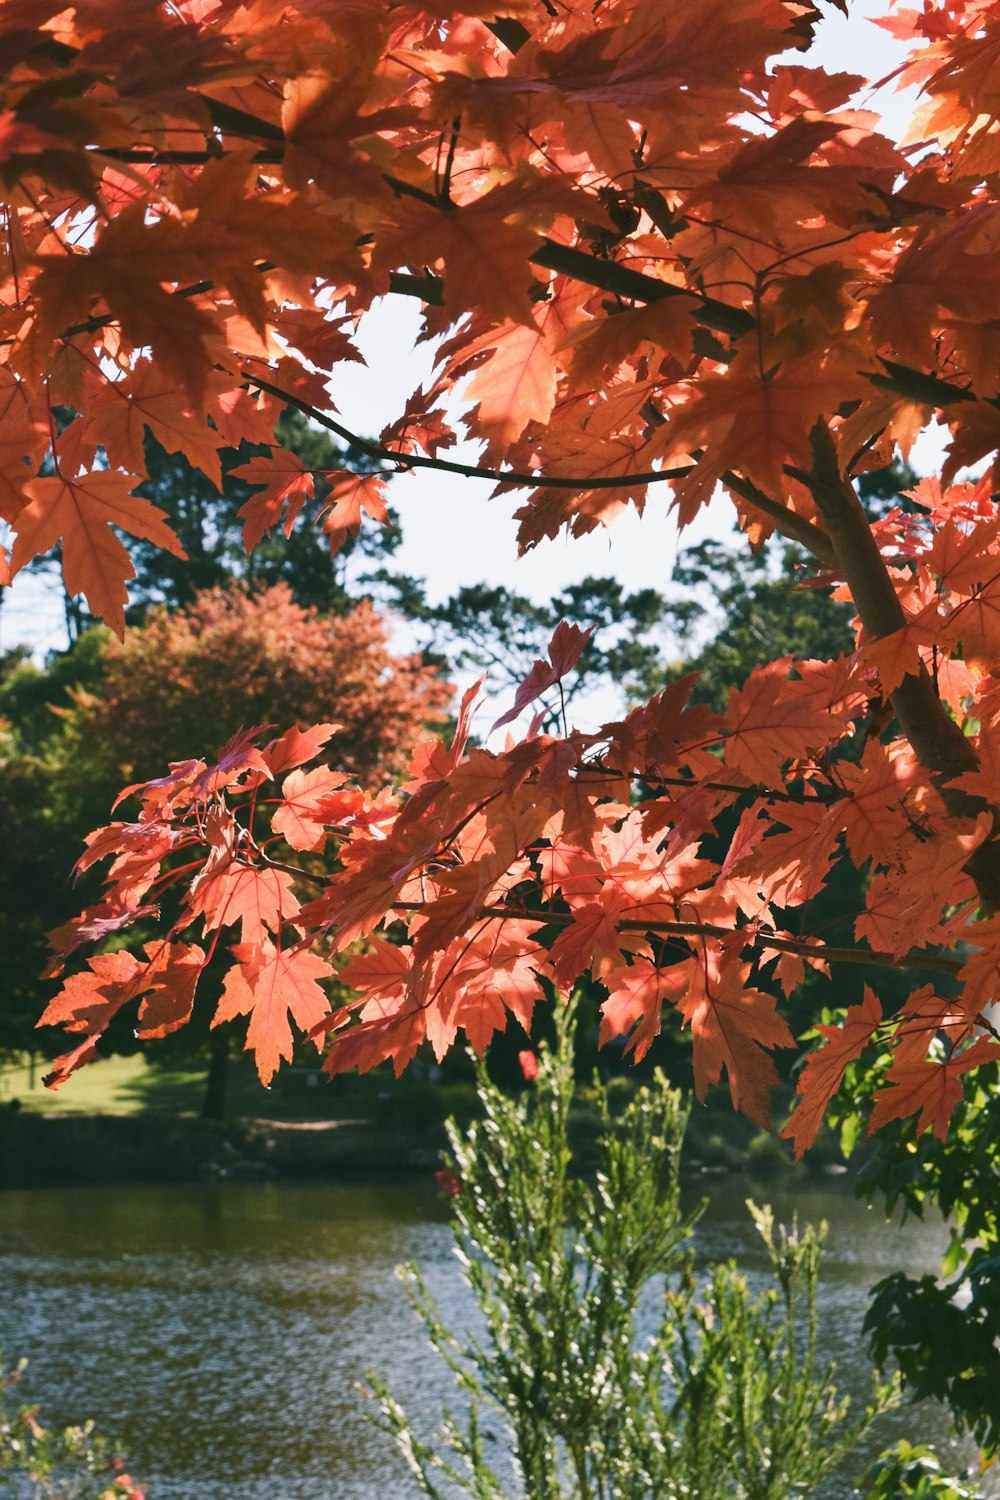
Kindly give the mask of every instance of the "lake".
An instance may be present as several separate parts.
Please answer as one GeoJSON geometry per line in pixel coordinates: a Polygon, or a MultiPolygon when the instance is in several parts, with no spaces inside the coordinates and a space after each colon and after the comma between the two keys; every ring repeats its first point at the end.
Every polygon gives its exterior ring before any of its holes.
{"type": "MultiPolygon", "coordinates": [[[[131,1472],[147,1484],[150,1500],[405,1500],[416,1491],[386,1439],[366,1422],[358,1384],[372,1367],[389,1380],[403,1403],[433,1426],[440,1397],[450,1390],[393,1273],[400,1261],[417,1261],[448,1314],[460,1320],[468,1306],[451,1249],[446,1210],[431,1185],[224,1184],[102,1187],[0,1192],[0,1343],[7,1361],[30,1357],[28,1396],[41,1402],[50,1425],[93,1417],[102,1431],[127,1447],[131,1472]]],[[[946,1236],[941,1226],[909,1222],[902,1230],[834,1185],[789,1193],[767,1190],[780,1218],[830,1222],[819,1302],[824,1353],[838,1361],[842,1387],[863,1393],[868,1377],[859,1334],[870,1284],[893,1269],[934,1270],[946,1236]]],[[[735,1257],[755,1281],[766,1261],[744,1207],[745,1184],[715,1180],[696,1241],[701,1259],[735,1257]]],[[[947,1426],[940,1412],[907,1406],[885,1418],[875,1449],[902,1436],[918,1441],[943,1438],[947,1426]]],[[[828,1500],[853,1493],[848,1482],[829,1488],[828,1500]]]]}

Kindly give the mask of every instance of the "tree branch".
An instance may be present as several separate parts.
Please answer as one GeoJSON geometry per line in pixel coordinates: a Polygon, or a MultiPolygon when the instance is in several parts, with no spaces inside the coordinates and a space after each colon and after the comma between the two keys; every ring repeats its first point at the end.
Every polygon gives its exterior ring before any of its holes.
{"type": "MultiPolygon", "coordinates": [[[[818,421],[811,434],[814,462],[810,477],[811,491],[868,637],[875,642],[905,627],[906,617],[858,496],[850,482],[841,475],[835,445],[825,421],[818,421]]],[[[974,817],[986,810],[992,815],[995,829],[1000,829],[1000,813],[983,799],[950,785],[954,777],[980,769],[974,748],[945,707],[926,668],[921,664],[917,673],[907,675],[889,697],[894,714],[922,766],[929,772],[950,814],[959,817],[974,817]]],[[[1000,909],[1000,847],[994,837],[974,852],[966,868],[974,880],[984,902],[991,911],[1000,909]]]]}
{"type": "MultiPolygon", "coordinates": [[[[686,939],[707,937],[731,940],[734,934],[745,934],[745,943],[824,961],[893,969],[904,967],[954,976],[962,971],[963,961],[920,950],[912,950],[900,956],[877,950],[870,951],[859,947],[818,945],[815,941],[782,936],[751,928],[731,928],[709,923],[636,921],[622,920],[615,924],[620,931],[641,934],[654,933],[686,939]]],[[[571,912],[542,912],[500,905],[482,908],[476,915],[476,920],[483,917],[527,921],[543,926],[568,927],[576,919],[571,912]]],[[[402,915],[433,910],[433,902],[396,903],[389,909],[402,915]]],[[[291,873],[294,867],[282,866],[291,873]]]]}
{"type": "Polygon", "coordinates": [[[752,314],[687,287],[679,287],[623,265],[546,238],[530,259],[533,264],[565,274],[594,287],[647,303],[682,297],[695,302],[691,317],[711,328],[737,336],[751,332],[756,325],[752,314]]]}
{"type": "Polygon", "coordinates": [[[392,463],[394,469],[384,472],[388,475],[407,469],[424,468],[512,486],[574,490],[618,489],[637,483],[645,484],[669,481],[684,477],[691,472],[692,465],[619,476],[547,476],[534,473],[469,465],[426,455],[400,453],[378,442],[361,437],[305,400],[290,393],[265,378],[246,371],[244,376],[248,382],[284,401],[368,456],[392,463]]]}
{"type": "Polygon", "coordinates": [[[765,494],[752,483],[732,471],[726,471],[721,477],[723,483],[750,504],[773,520],[778,530],[787,537],[798,542],[818,560],[827,566],[836,566],[837,556],[829,537],[821,528],[765,494]]]}
{"type": "MultiPolygon", "coordinates": [[[[690,790],[700,788],[736,795],[753,797],[760,801],[789,803],[793,805],[830,806],[839,801],[846,800],[849,794],[836,788],[807,795],[769,788],[761,785],[746,785],[710,780],[705,781],[679,776],[662,775],[651,771],[637,773],[640,779],[650,785],[671,786],[690,790]]],[[[621,773],[612,772],[616,777],[621,773]]],[[[584,783],[586,778],[580,777],[584,783]]]]}

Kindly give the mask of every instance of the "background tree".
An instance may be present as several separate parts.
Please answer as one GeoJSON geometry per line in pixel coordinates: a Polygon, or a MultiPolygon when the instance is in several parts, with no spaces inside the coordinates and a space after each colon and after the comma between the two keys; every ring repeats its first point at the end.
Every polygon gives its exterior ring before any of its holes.
{"type": "MultiPolygon", "coordinates": [[[[336,720],[344,763],[361,776],[388,776],[402,768],[407,747],[426,725],[440,723],[452,696],[449,684],[416,656],[397,656],[388,648],[386,623],[366,600],[337,618],[295,603],[285,583],[252,594],[242,583],[198,593],[186,609],[159,608],[120,645],[102,628],[87,630],[69,653],[56,654],[43,670],[15,654],[0,681],[0,711],[8,722],[0,747],[0,803],[13,837],[0,871],[0,927],[7,955],[0,1043],[12,1051],[51,1047],[51,1037],[36,1031],[40,974],[48,962],[47,932],[70,919],[80,901],[68,875],[84,836],[106,813],[124,778],[147,776],[159,767],[164,743],[180,759],[216,752],[240,725],[336,720]]],[[[216,1032],[205,1108],[215,1116],[223,1111],[230,1028],[216,1032]]],[[[121,1027],[107,1040],[111,1049],[135,1050],[132,1028],[121,1027]]],[[[185,1046],[188,1052],[203,1051],[208,1039],[207,1014],[185,1046]]]]}
{"type": "Polygon", "coordinates": [[[699,675],[691,696],[723,711],[731,688],[742,689],[754,669],[792,654],[803,659],[820,659],[854,650],[851,605],[831,599],[827,591],[813,588],[807,562],[800,550],[790,546],[754,555],[708,539],[678,555],[671,582],[686,592],[672,607],[679,629],[682,659],[667,666],[660,660],[646,678],[649,691],[694,671],[699,675]]]}
{"type": "Polygon", "coordinates": [[[202,591],[184,608],[153,610],[144,626],[130,632],[122,644],[104,635],[104,677],[98,689],[77,691],[64,726],[88,761],[104,765],[103,778],[144,777],[163,762],[157,747],[169,741],[180,759],[210,756],[242,727],[337,720],[340,755],[348,772],[368,780],[398,771],[405,749],[429,722],[442,722],[452,688],[416,654],[396,655],[389,650],[387,623],[365,599],[340,616],[327,616],[295,602],[285,582],[254,592],[239,582],[226,587],[202,591]]]}
{"type": "Polygon", "coordinates": [[[388,585],[406,619],[423,628],[424,651],[445,658],[454,672],[486,672],[491,692],[498,694],[517,686],[528,674],[535,660],[543,656],[558,621],[568,619],[591,632],[561,701],[548,715],[547,728],[556,723],[562,710],[572,710],[580,698],[597,689],[612,689],[624,701],[640,692],[658,668],[667,645],[671,613],[662,594],[648,588],[629,593],[616,578],[589,576],[543,602],[536,602],[509,589],[482,584],[466,585],[439,605],[429,604],[422,581],[381,570],[379,577],[388,585]]]}

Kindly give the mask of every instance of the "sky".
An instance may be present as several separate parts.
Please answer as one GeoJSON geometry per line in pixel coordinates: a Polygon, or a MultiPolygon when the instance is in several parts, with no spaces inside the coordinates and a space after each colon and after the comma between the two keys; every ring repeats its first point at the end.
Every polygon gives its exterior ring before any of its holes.
{"type": "MultiPolygon", "coordinates": [[[[668,513],[669,489],[650,486],[643,519],[631,509],[609,530],[546,542],[518,561],[513,514],[520,502],[515,495],[487,501],[492,484],[424,470],[395,482],[392,498],[400,516],[403,541],[394,561],[400,570],[426,578],[433,598],[446,597],[462,584],[483,580],[493,584],[508,584],[541,601],[588,574],[614,573],[629,589],[668,584],[678,544],[677,527],[668,513]]],[[[396,416],[417,384],[428,379],[433,361],[430,346],[414,351],[412,345],[420,324],[419,309],[401,298],[387,298],[363,321],[359,340],[369,368],[352,367],[330,387],[342,419],[351,430],[374,433],[396,416]]],[[[831,8],[815,53],[830,70],[861,72],[877,79],[897,64],[901,47],[886,33],[865,18],[887,12],[886,0],[852,0],[850,20],[831,8]]],[[[689,545],[709,535],[720,539],[733,531],[731,502],[720,498],[685,532],[681,542],[689,545]]],[[[908,110],[886,89],[873,106],[903,123],[908,110]]],[[[474,464],[477,447],[470,444],[446,456],[474,464]]]]}
{"type": "MultiPolygon", "coordinates": [[[[399,571],[425,579],[431,600],[443,600],[463,585],[480,582],[509,587],[540,602],[588,575],[615,575],[627,589],[668,587],[678,547],[677,527],[668,513],[669,487],[651,485],[642,519],[631,509],[610,528],[579,539],[561,535],[518,560],[513,514],[521,502],[515,494],[489,501],[491,483],[420,469],[393,482],[391,497],[400,519],[403,540],[392,563],[399,571]]],[[[330,383],[333,411],[354,432],[373,435],[399,414],[412,390],[429,379],[433,361],[432,346],[414,347],[420,324],[419,305],[400,297],[386,297],[363,320],[357,337],[367,365],[344,365],[330,383]]],[[[829,6],[811,56],[832,71],[852,71],[876,79],[890,72],[899,60],[900,48],[887,33],[870,23],[870,17],[888,12],[888,0],[852,0],[849,19],[829,6]]],[[[5,596],[0,614],[0,650],[24,642],[38,656],[65,645],[62,597],[57,581],[22,576],[5,596]]],[[[731,503],[722,497],[705,509],[680,540],[681,545],[735,536],[731,503]]],[[[889,129],[900,129],[909,110],[891,88],[857,102],[882,112],[889,129]]],[[[477,446],[465,443],[447,454],[460,462],[476,463],[477,446]]],[[[587,715],[617,712],[617,703],[591,701],[587,715]]],[[[939,446],[932,437],[920,447],[930,466],[939,446]]],[[[404,627],[397,626],[395,639],[402,649],[409,645],[404,627]]]]}

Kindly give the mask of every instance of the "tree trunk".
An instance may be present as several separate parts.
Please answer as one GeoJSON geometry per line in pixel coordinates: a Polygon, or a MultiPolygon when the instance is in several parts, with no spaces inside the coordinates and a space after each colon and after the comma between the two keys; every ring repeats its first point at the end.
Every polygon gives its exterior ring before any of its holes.
{"type": "Polygon", "coordinates": [[[205,1094],[201,1113],[203,1118],[214,1120],[221,1120],[225,1118],[227,1089],[229,1073],[230,1049],[228,1033],[220,1030],[212,1037],[209,1066],[205,1094]]]}

